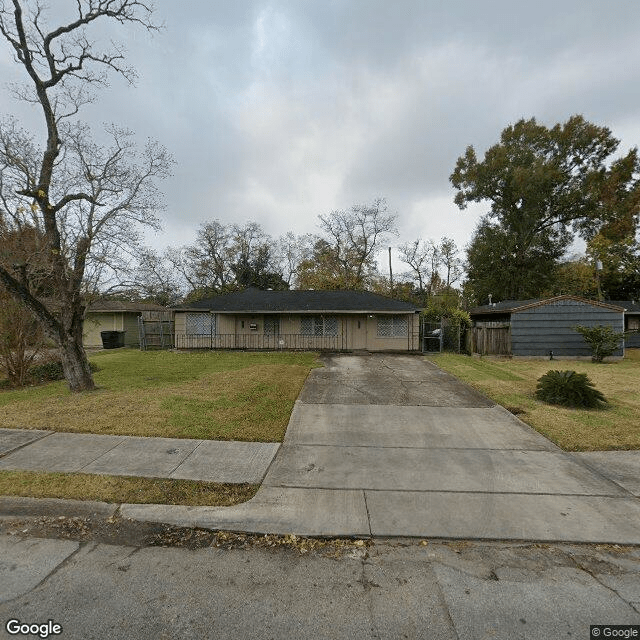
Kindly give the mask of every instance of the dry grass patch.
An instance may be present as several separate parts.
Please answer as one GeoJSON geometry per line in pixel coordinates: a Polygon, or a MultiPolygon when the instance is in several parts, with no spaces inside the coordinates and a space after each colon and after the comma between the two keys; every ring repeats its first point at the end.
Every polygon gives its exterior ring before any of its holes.
{"type": "Polygon", "coordinates": [[[476,388],[517,415],[522,420],[566,450],[577,451],[640,449],[640,350],[628,350],[624,360],[605,364],[595,364],[587,361],[537,360],[482,358],[445,354],[429,357],[435,364],[476,388]],[[551,369],[572,370],[586,374],[609,401],[609,406],[600,410],[571,409],[550,405],[537,400],[534,395],[538,378],[551,369]]]}
{"type": "Polygon", "coordinates": [[[74,473],[56,473],[17,471],[0,471],[0,495],[4,495],[39,498],[57,498],[98,501],[110,503],[132,503],[200,506],[229,506],[245,502],[254,496],[259,486],[250,484],[227,484],[200,482],[187,480],[161,479],[97,475],[74,473]]]}
{"type": "Polygon", "coordinates": [[[92,359],[101,367],[95,378],[99,388],[94,392],[71,395],[64,382],[0,393],[0,426],[14,428],[37,428],[57,431],[125,435],[273,442],[282,440],[294,403],[311,368],[317,366],[315,354],[261,353],[177,353],[119,350],[114,353],[105,352],[92,359]]]}

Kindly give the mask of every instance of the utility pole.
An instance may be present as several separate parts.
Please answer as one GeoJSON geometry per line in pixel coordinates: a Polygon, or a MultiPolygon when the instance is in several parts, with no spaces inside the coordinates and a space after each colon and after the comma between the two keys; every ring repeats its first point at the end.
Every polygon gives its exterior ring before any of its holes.
{"type": "Polygon", "coordinates": [[[603,265],[601,261],[596,258],[595,263],[595,268],[597,288],[597,293],[598,301],[603,301],[603,298],[601,286],[600,272],[602,271],[603,265]]]}
{"type": "Polygon", "coordinates": [[[389,264],[390,284],[390,291],[392,297],[393,295],[393,276],[392,269],[391,256],[391,252],[392,248],[388,246],[389,260],[389,264]]]}

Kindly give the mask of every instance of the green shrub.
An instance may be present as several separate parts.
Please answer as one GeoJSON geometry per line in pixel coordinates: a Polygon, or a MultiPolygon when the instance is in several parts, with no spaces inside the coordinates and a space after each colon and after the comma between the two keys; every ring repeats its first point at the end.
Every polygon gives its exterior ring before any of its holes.
{"type": "Polygon", "coordinates": [[[471,327],[471,321],[469,313],[461,309],[454,307],[436,307],[430,305],[421,311],[421,316],[425,322],[438,322],[443,319],[447,319],[452,326],[471,327]]]}
{"type": "Polygon", "coordinates": [[[551,404],[580,408],[595,408],[603,406],[607,401],[601,392],[596,389],[586,374],[573,371],[566,371],[550,370],[538,379],[537,389],[535,394],[537,398],[551,404]]]}
{"type": "Polygon", "coordinates": [[[620,343],[625,333],[615,332],[612,327],[599,325],[589,327],[578,325],[573,329],[581,334],[591,349],[592,353],[592,361],[596,363],[601,363],[605,357],[612,355],[619,347],[620,343]]]}
{"type": "Polygon", "coordinates": [[[64,379],[64,375],[61,361],[48,361],[32,366],[29,370],[29,376],[32,381],[37,382],[44,382],[60,380],[64,379]]]}
{"type": "MultiPolygon", "coordinates": [[[[39,383],[62,380],[64,379],[64,374],[62,364],[60,360],[49,360],[33,366],[29,369],[29,377],[32,382],[39,383]]],[[[91,362],[90,361],[89,365],[92,372],[98,371],[98,366],[91,362]]]]}

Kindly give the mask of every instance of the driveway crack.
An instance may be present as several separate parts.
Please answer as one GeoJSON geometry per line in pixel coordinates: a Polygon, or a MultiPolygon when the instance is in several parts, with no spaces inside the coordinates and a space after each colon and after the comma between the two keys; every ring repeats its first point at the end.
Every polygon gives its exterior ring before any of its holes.
{"type": "Polygon", "coordinates": [[[371,519],[367,500],[366,491],[362,490],[364,501],[365,508],[367,519],[367,524],[369,532],[369,535],[372,536],[371,521],[371,519]]]}
{"type": "Polygon", "coordinates": [[[357,581],[362,586],[363,594],[366,598],[367,608],[369,616],[371,637],[373,639],[379,640],[380,636],[380,631],[375,621],[375,608],[372,595],[372,588],[380,588],[380,585],[376,583],[367,576],[367,561],[366,557],[361,559],[361,573],[360,577],[357,581]]]}
{"type": "Polygon", "coordinates": [[[588,567],[580,562],[572,553],[568,553],[568,557],[576,567],[590,576],[600,585],[612,593],[630,607],[637,613],[640,613],[640,608],[633,603],[627,600],[621,595],[619,591],[603,582],[594,571],[593,571],[588,567]]]}
{"type": "Polygon", "coordinates": [[[36,590],[65,567],[72,562],[72,561],[85,547],[90,546],[94,548],[98,546],[98,543],[85,542],[87,543],[79,543],[78,548],[76,549],[69,555],[52,569],[48,574],[32,587],[14,598],[4,601],[3,606],[13,602],[17,601],[36,590]]]}
{"type": "Polygon", "coordinates": [[[344,386],[353,390],[362,395],[366,398],[372,401],[372,404],[376,404],[377,396],[364,390],[358,386],[354,384],[350,384],[346,381],[341,381],[344,386]]]}
{"type": "Polygon", "coordinates": [[[438,601],[442,609],[445,613],[446,619],[448,622],[451,630],[457,640],[461,640],[460,635],[459,635],[443,590],[433,565],[433,563],[430,564],[430,569],[433,580],[436,587],[438,601]]]}

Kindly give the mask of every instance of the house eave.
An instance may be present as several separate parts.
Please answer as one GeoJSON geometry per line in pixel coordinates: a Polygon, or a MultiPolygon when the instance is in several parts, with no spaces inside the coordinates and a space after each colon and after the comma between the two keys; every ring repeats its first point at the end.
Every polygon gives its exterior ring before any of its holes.
{"type": "Polygon", "coordinates": [[[223,315],[233,315],[288,314],[311,315],[325,314],[346,315],[361,315],[365,314],[388,315],[412,315],[420,312],[420,309],[400,310],[381,310],[373,309],[351,310],[329,309],[288,309],[284,310],[262,309],[238,310],[222,310],[210,309],[191,307],[193,308],[178,308],[173,311],[178,312],[186,312],[215,313],[223,315]]]}

